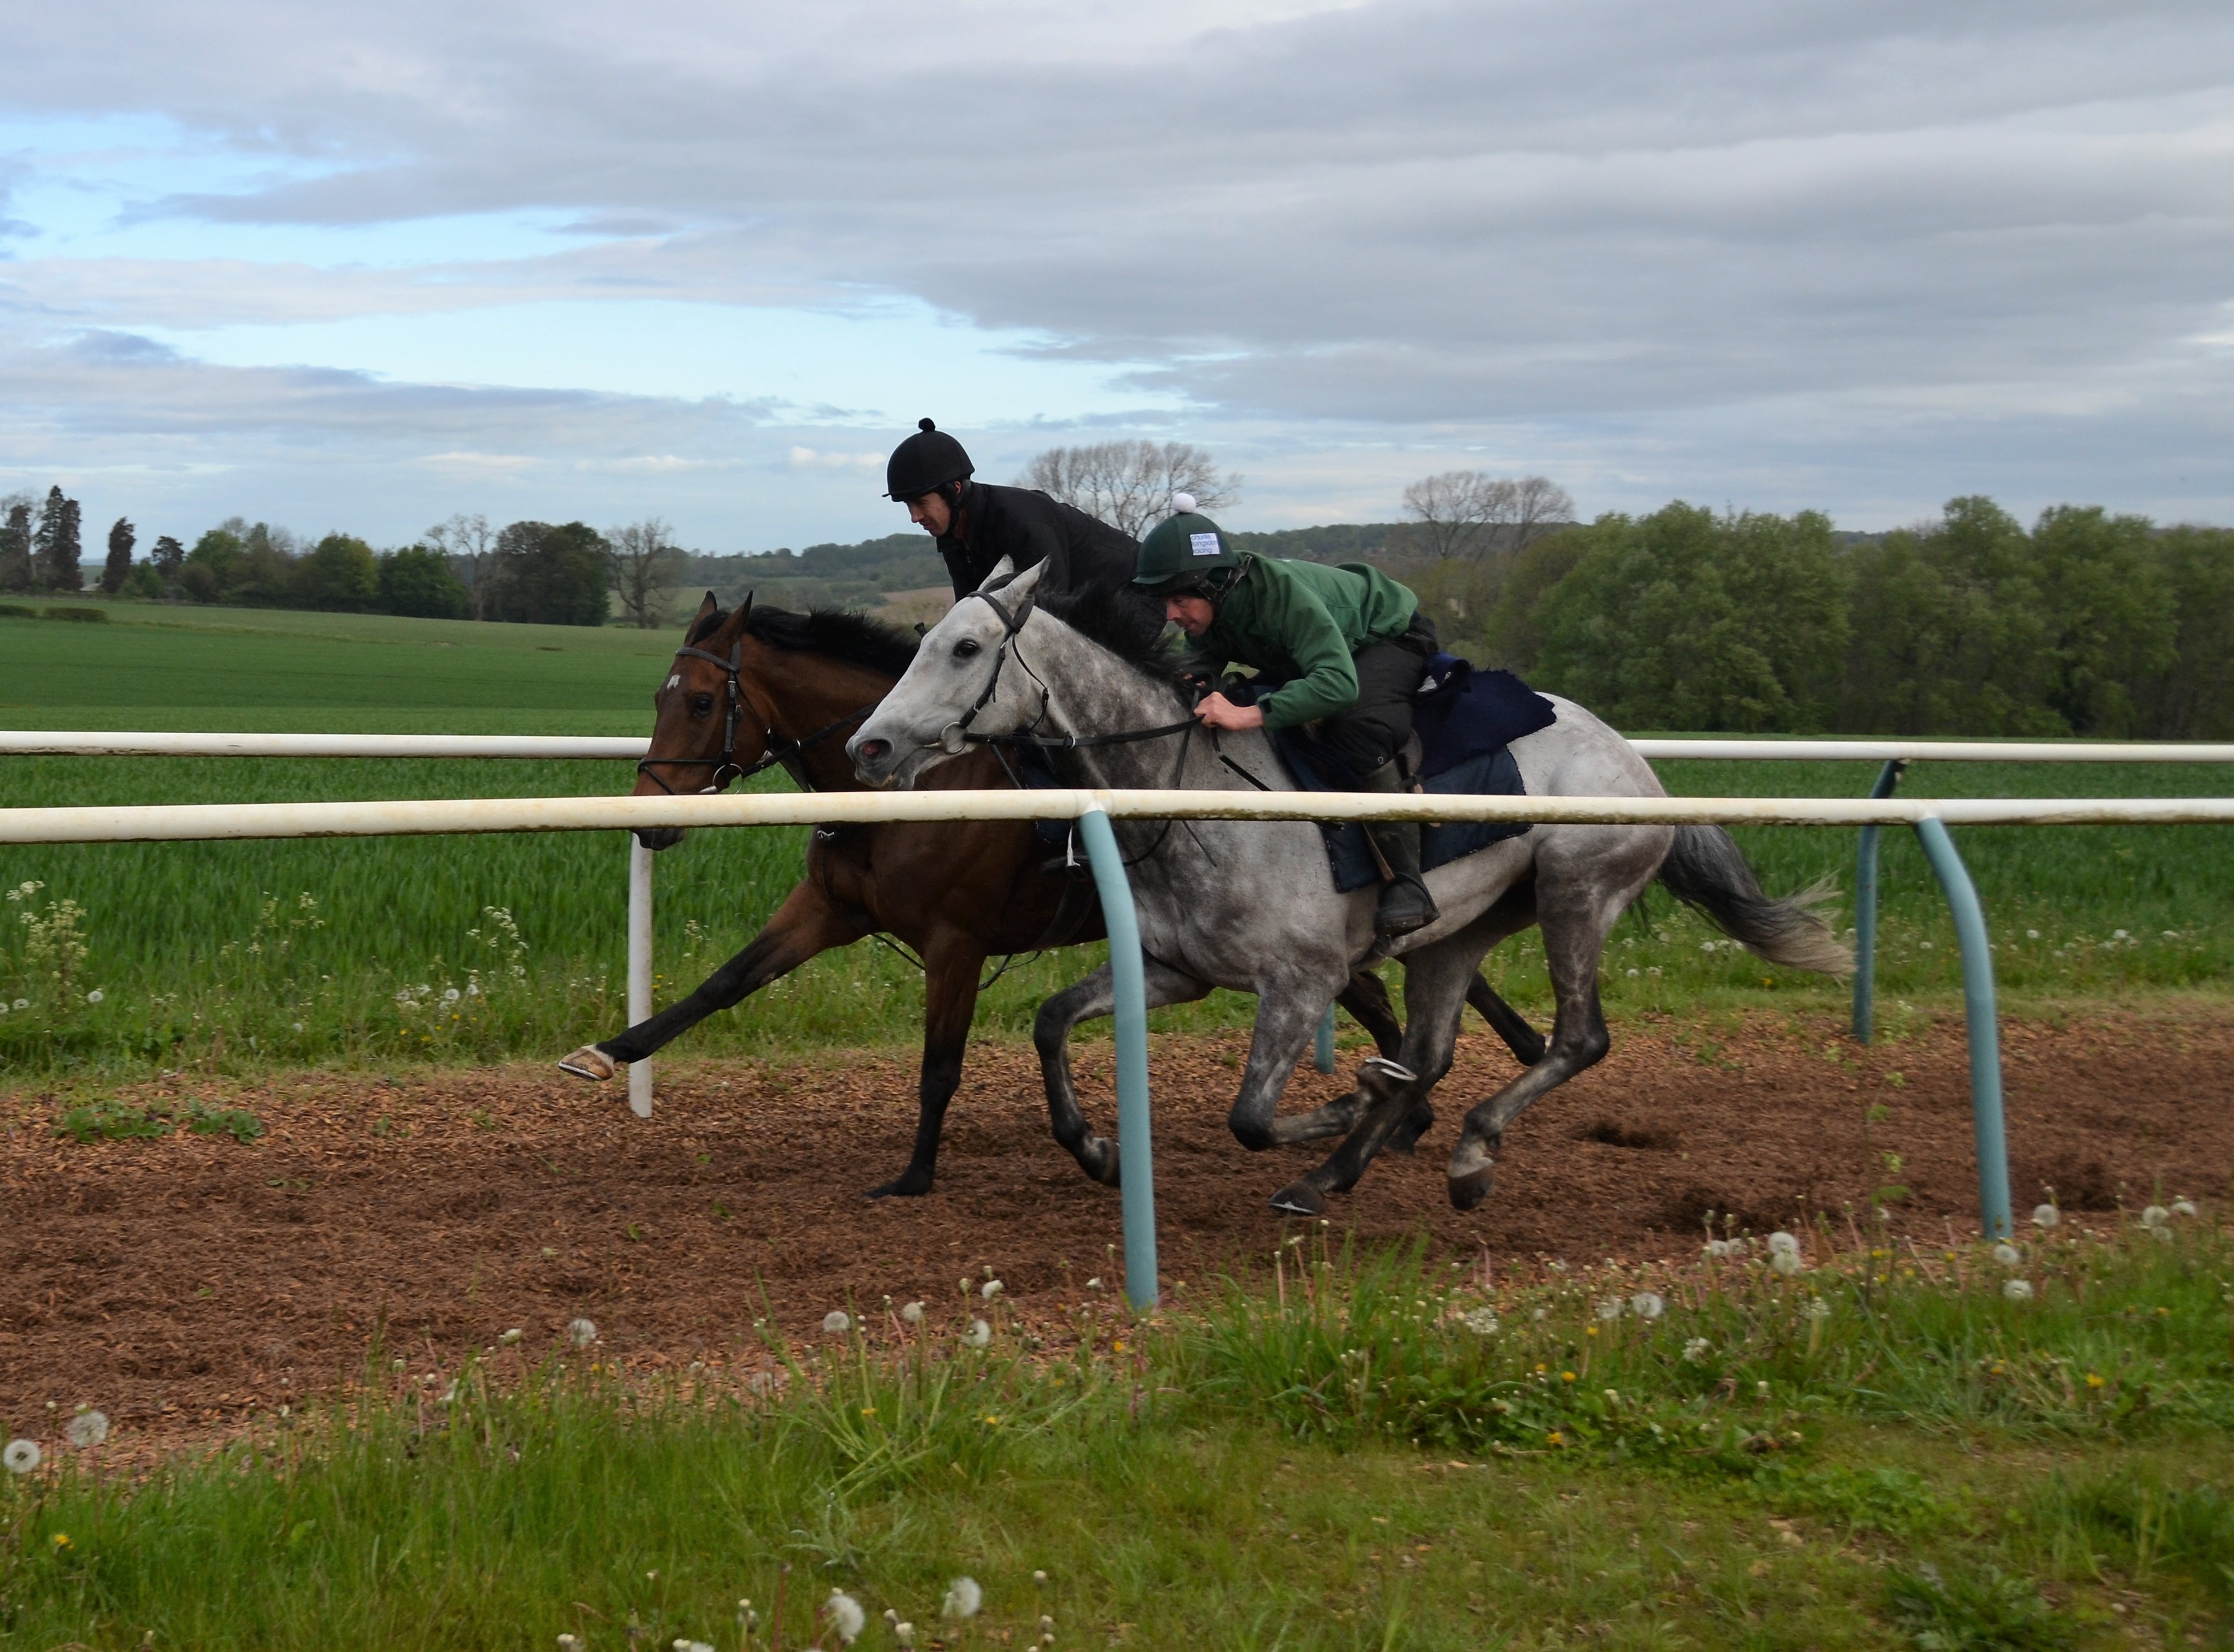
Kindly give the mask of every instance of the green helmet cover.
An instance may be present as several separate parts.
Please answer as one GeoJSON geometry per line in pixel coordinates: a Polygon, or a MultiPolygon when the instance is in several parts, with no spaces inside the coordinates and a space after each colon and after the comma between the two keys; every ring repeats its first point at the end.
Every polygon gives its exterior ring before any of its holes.
{"type": "Polygon", "coordinates": [[[1214,571],[1238,569],[1240,555],[1214,522],[1194,510],[1190,495],[1174,495],[1175,513],[1152,529],[1142,542],[1133,584],[1157,591],[1180,591],[1214,571]]]}

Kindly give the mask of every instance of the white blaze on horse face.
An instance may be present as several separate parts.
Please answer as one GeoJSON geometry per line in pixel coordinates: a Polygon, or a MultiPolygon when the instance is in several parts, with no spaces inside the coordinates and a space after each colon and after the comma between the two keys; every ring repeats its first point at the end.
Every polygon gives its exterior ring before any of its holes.
{"type": "Polygon", "coordinates": [[[673,689],[680,686],[681,680],[680,674],[677,672],[670,676],[664,686],[668,689],[673,689]]]}

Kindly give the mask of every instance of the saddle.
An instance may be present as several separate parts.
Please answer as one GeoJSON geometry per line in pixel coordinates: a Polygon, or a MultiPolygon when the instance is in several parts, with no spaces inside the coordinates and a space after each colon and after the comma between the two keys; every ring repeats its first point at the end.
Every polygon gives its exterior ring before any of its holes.
{"type": "MultiPolygon", "coordinates": [[[[1525,783],[1509,750],[1510,742],[1551,725],[1557,719],[1552,703],[1508,670],[1479,670],[1454,654],[1439,653],[1430,658],[1414,702],[1413,736],[1401,757],[1417,792],[1434,794],[1525,795],[1525,783]]],[[[1350,791],[1344,766],[1336,753],[1304,727],[1272,731],[1271,743],[1301,791],[1350,791]]],[[[1429,872],[1531,830],[1525,822],[1426,823],[1421,829],[1421,869],[1429,872]]],[[[1379,883],[1380,869],[1362,826],[1352,821],[1320,823],[1336,890],[1342,893],[1379,883]]]]}

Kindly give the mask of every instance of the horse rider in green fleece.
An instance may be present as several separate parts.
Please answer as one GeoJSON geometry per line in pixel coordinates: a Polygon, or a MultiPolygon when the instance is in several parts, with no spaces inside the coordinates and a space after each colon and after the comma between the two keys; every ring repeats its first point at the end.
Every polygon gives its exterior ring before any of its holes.
{"type": "MultiPolygon", "coordinates": [[[[1214,676],[1232,663],[1280,678],[1280,685],[1244,707],[1212,691],[1195,708],[1201,722],[1217,729],[1285,728],[1319,722],[1319,739],[1338,754],[1355,790],[1391,793],[1408,789],[1398,758],[1411,735],[1413,697],[1439,642],[1414,594],[1368,564],[1331,565],[1235,551],[1215,523],[1196,511],[1193,498],[1182,493],[1173,497],[1173,512],[1142,541],[1133,583],[1163,602],[1166,617],[1190,637],[1194,664],[1214,676]]],[[[1368,822],[1367,830],[1388,875],[1379,897],[1375,929],[1384,937],[1410,933],[1440,916],[1421,876],[1418,823],[1368,822]]]]}

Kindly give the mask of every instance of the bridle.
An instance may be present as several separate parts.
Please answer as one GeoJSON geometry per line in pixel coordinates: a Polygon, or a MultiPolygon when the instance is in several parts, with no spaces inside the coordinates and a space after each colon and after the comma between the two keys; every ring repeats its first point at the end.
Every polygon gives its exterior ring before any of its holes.
{"type": "Polygon", "coordinates": [[[942,731],[939,745],[951,754],[958,754],[966,744],[1067,750],[1130,743],[1187,733],[1200,726],[1192,715],[1166,725],[1096,735],[1043,735],[1032,732],[1047,718],[1053,700],[1050,690],[1015,647],[1029,610],[1027,606],[1022,617],[1013,616],[992,594],[982,590],[967,593],[989,605],[1003,624],[1004,637],[996,654],[993,671],[984,689],[962,716],[942,731]],[[970,726],[997,691],[1003,667],[1013,650],[1020,665],[1041,690],[1041,708],[1027,730],[1010,735],[991,735],[970,733],[970,726]]]}
{"type": "MultiPolygon", "coordinates": [[[[717,758],[644,758],[638,761],[638,772],[650,777],[671,796],[679,793],[658,769],[669,766],[709,767],[714,771],[700,794],[718,793],[734,780],[749,778],[781,763],[790,767],[807,749],[841,729],[866,717],[876,707],[874,701],[794,741],[781,741],[764,719],[755,716],[763,737],[763,756],[748,767],[736,763],[737,734],[747,708],[741,686],[742,637],[737,639],[728,658],[689,644],[676,650],[675,659],[692,658],[709,663],[723,671],[726,680],[726,709],[722,748],[717,758]]],[[[794,768],[794,776],[806,787],[805,777],[794,768]]]]}

